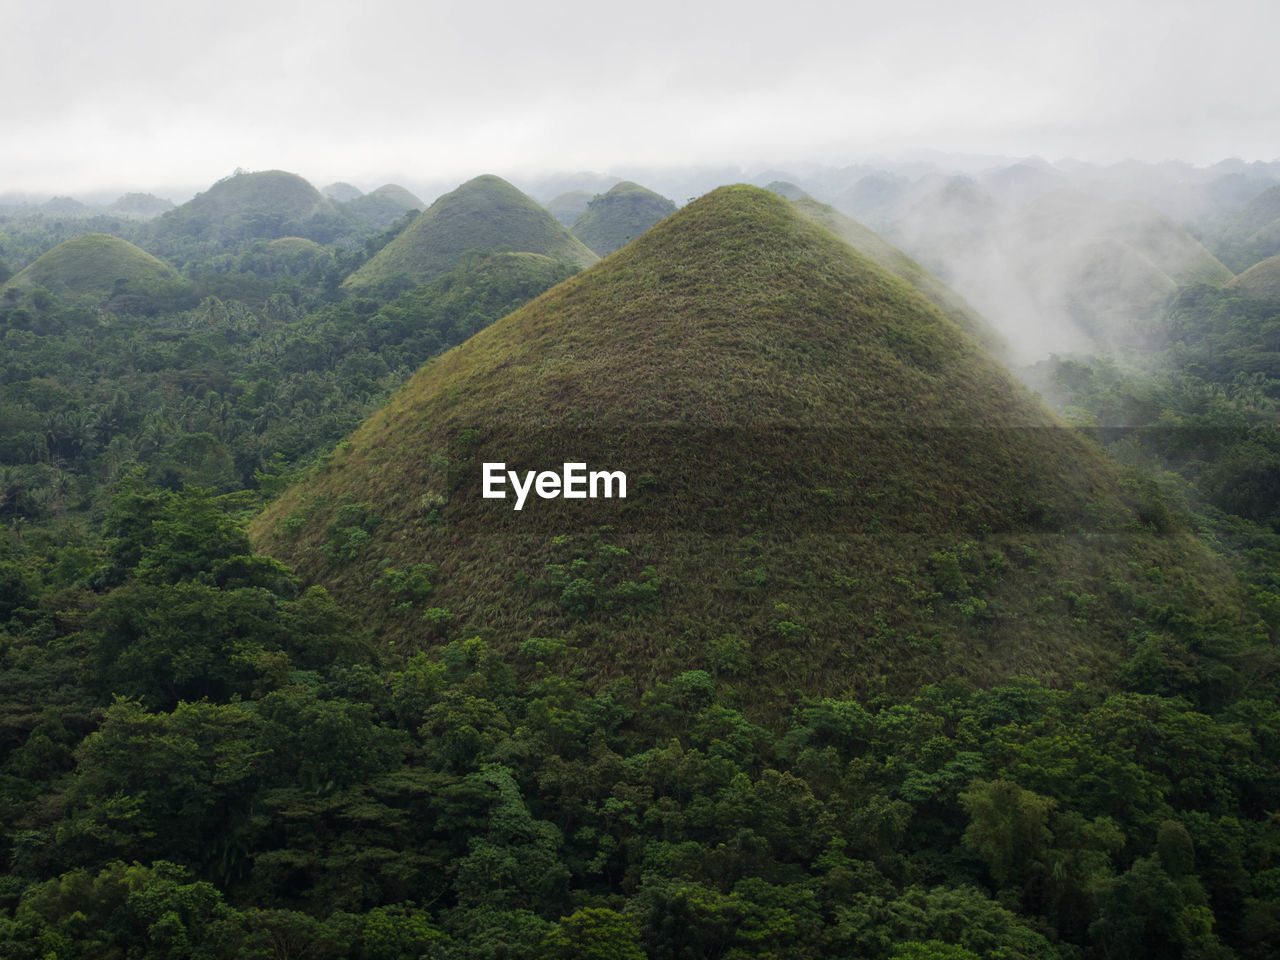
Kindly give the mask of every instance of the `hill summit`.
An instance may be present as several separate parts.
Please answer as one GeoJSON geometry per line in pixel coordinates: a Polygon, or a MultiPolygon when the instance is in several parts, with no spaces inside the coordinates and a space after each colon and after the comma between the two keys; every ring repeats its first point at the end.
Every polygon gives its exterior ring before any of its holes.
{"type": "Polygon", "coordinates": [[[256,239],[271,239],[290,235],[307,236],[310,223],[320,214],[334,214],[333,203],[301,176],[279,170],[254,172],[240,172],[216,182],[209,189],[153,221],[154,235],[162,239],[184,238],[225,243],[256,239]]]}
{"type": "Polygon", "coordinates": [[[626,675],[643,686],[684,674],[692,684],[712,675],[761,713],[797,687],[815,693],[867,690],[881,680],[904,686],[956,673],[987,681],[1025,672],[1060,682],[1117,662],[1140,604],[1166,603],[1203,613],[1221,589],[1218,570],[1149,492],[1124,488],[1096,448],[1056,420],[927,299],[769,192],[743,186],[718,189],[685,207],[603,262],[571,278],[433,361],[308,478],[288,491],[251,528],[257,544],[361,607],[380,637],[406,653],[450,639],[482,635],[502,655],[552,656],[592,683],[626,675]],[[486,463],[512,471],[561,473],[567,462],[626,475],[626,497],[567,499],[531,495],[518,512],[510,482],[504,500],[482,496],[486,463]]]}
{"type": "Polygon", "coordinates": [[[480,250],[534,253],[587,266],[598,258],[559,223],[554,216],[505,180],[489,174],[472,179],[439,199],[343,283],[347,289],[358,292],[380,290],[390,285],[413,286],[427,283],[455,268],[467,252],[480,250]]]}

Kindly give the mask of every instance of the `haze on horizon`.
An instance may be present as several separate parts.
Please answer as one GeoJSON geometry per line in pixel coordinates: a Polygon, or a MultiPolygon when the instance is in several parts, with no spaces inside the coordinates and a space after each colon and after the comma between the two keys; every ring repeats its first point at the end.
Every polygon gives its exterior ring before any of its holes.
{"type": "Polygon", "coordinates": [[[453,2],[244,0],[188,7],[147,0],[108,5],[52,0],[44,4],[11,4],[1,76],[6,92],[6,132],[0,144],[0,193],[200,189],[238,168],[292,170],[318,184],[347,179],[367,189],[382,182],[462,179],[484,171],[526,176],[573,170],[607,171],[620,166],[841,164],[923,150],[1094,161],[1178,159],[1204,165],[1232,156],[1254,161],[1280,158],[1280,75],[1273,68],[1280,9],[1264,0],[1082,3],[1052,6],[1005,0],[956,5],[933,0],[894,5],[800,1],[789,5],[661,0],[635,7],[604,7],[579,0],[541,4],[465,5],[453,2]]]}

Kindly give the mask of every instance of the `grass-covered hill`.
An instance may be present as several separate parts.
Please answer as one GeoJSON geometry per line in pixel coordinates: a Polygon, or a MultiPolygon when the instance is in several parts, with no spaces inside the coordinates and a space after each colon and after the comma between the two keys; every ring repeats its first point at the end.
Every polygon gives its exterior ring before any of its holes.
{"type": "Polygon", "coordinates": [[[572,190],[557,195],[545,204],[546,209],[563,225],[571,228],[580,216],[584,213],[595,194],[587,190],[572,190]]]}
{"type": "Polygon", "coordinates": [[[693,669],[714,672],[755,712],[770,713],[795,688],[817,694],[911,684],[957,672],[983,682],[1024,672],[1060,682],[1116,665],[1127,656],[1137,616],[1148,616],[1144,630],[1168,644],[1225,600],[1220,572],[1147,487],[1124,483],[1094,447],[1054,418],[925,297],[766,190],[722,188],[692,203],[601,264],[564,282],[432,362],[309,477],[284,494],[251,528],[255,543],[356,606],[381,639],[404,653],[479,634],[498,650],[568,647],[568,664],[591,684],[629,675],[644,687],[693,669]],[[627,499],[530,499],[518,513],[512,499],[482,499],[481,471],[487,461],[518,471],[559,469],[564,461],[627,473],[627,499]]]}
{"type": "Polygon", "coordinates": [[[1161,339],[1165,305],[1177,289],[1193,282],[1220,286],[1231,280],[1233,273],[1184,228],[1152,208],[1136,203],[1105,203],[1068,190],[1050,194],[1020,211],[1006,241],[1014,274],[1032,279],[1037,299],[1049,313],[1062,312],[1094,342],[1126,347],[1143,347],[1161,339]]]}
{"type": "Polygon", "coordinates": [[[587,208],[574,223],[572,230],[574,235],[599,256],[605,256],[620,248],[647,230],[660,220],[674,212],[676,208],[673,202],[635,183],[624,181],[592,199],[587,208]]]}
{"type": "Polygon", "coordinates": [[[428,209],[344,282],[343,287],[354,292],[376,292],[424,284],[452,270],[467,252],[477,250],[529,252],[586,266],[598,258],[577,240],[544,208],[510,184],[496,176],[484,175],[471,180],[436,200],[428,209]]]}
{"type": "Polygon", "coordinates": [[[1241,273],[1226,286],[1230,289],[1257,297],[1280,298],[1280,255],[1276,255],[1260,262],[1241,273]]]}
{"type": "Polygon", "coordinates": [[[189,201],[157,218],[153,225],[153,238],[160,242],[186,239],[228,244],[255,239],[269,239],[294,235],[325,241],[337,211],[332,202],[299,175],[277,170],[246,173],[239,172],[218,182],[189,201]]]}
{"type": "Polygon", "coordinates": [[[394,184],[386,184],[368,193],[353,199],[344,204],[344,210],[355,218],[367,221],[377,229],[383,229],[410,210],[425,210],[427,205],[404,187],[394,184]]]}
{"type": "Polygon", "coordinates": [[[59,297],[106,302],[116,296],[150,296],[173,293],[183,282],[171,266],[125,240],[105,234],[87,234],[67,240],[45,253],[10,279],[3,289],[18,291],[43,288],[59,297]]]}
{"type": "Polygon", "coordinates": [[[160,198],[148,193],[139,193],[135,192],[123,195],[106,208],[108,213],[117,214],[136,219],[149,219],[174,209],[175,205],[169,200],[160,198]]]}
{"type": "Polygon", "coordinates": [[[1280,186],[1274,186],[1256,196],[1225,224],[1217,240],[1215,248],[1222,260],[1238,272],[1280,253],[1280,186]]]}
{"type": "MultiPolygon", "coordinates": [[[[910,284],[934,304],[943,314],[956,323],[988,350],[997,353],[1003,350],[1001,339],[986,320],[980,315],[958,294],[921,265],[867,227],[830,206],[818,202],[801,193],[799,197],[789,197],[800,213],[834,233],[860,253],[868,257],[884,269],[910,284]]],[[[768,189],[783,196],[789,196],[771,185],[768,189]]]]}

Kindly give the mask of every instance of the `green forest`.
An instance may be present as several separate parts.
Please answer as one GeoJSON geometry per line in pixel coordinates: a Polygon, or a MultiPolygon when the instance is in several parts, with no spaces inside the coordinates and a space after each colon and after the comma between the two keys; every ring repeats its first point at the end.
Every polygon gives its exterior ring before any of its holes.
{"type": "Polygon", "coordinates": [[[873,960],[1268,960],[1280,942],[1280,296],[1235,279],[1272,251],[1224,238],[1222,275],[1177,277],[1154,310],[1101,348],[1013,368],[984,320],[922,265],[830,208],[751,187],[721,188],[679,209],[631,183],[591,200],[583,238],[504,180],[478,177],[420,211],[401,187],[338,202],[288,173],[240,174],[155,218],[0,214],[0,958],[23,960],[850,958],[873,960]],[[626,468],[635,493],[624,502],[490,507],[478,498],[480,462],[551,468],[570,458],[626,468]]]}

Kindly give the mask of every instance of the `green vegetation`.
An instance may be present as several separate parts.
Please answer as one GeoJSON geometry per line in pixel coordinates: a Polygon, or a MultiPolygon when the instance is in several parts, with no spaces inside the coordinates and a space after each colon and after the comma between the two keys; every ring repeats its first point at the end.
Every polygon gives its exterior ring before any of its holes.
{"type": "MultiPolygon", "coordinates": [[[[75,618],[40,607],[17,611],[0,646],[0,684],[7,708],[0,764],[1,815],[11,868],[0,891],[0,952],[17,960],[64,952],[87,957],[272,957],[287,949],[321,957],[677,957],[1112,958],[1223,956],[1263,960],[1277,931],[1272,860],[1279,835],[1268,802],[1280,787],[1276,702],[1259,690],[1211,716],[1168,694],[1107,693],[1094,686],[1053,690],[1025,680],[981,690],[957,681],[857,699],[800,696],[766,727],[724,703],[724,679],[693,668],[641,695],[624,675],[595,692],[563,671],[581,652],[562,639],[532,636],[508,657],[477,636],[454,640],[398,663],[380,659],[321,589],[304,592],[283,566],[245,554],[245,534],[220,501],[196,491],[167,495],[129,484],[114,501],[98,593],[60,585],[52,568],[43,572],[60,603],[92,608],[75,618]]],[[[437,570],[385,571],[387,593],[428,603],[437,570]]],[[[603,550],[587,562],[597,576],[619,559],[603,550]]],[[[448,611],[428,608],[429,629],[447,629],[448,611]]]]}
{"type": "Polygon", "coordinates": [[[494,176],[480,176],[439,199],[343,283],[345,289],[359,294],[397,292],[431,281],[455,268],[465,254],[476,250],[530,252],[584,266],[598,258],[562,227],[548,212],[504,180],[494,176]]]}
{"type": "Polygon", "coordinates": [[[1280,458],[1280,300],[1250,296],[1230,285],[1225,288],[1195,286],[1184,289],[1172,305],[1167,318],[1170,346],[1143,371],[1107,358],[1058,359],[1042,365],[1037,375],[1045,392],[1083,424],[1093,428],[1117,458],[1158,483],[1166,499],[1196,517],[1196,526],[1207,540],[1220,544],[1235,564],[1244,583],[1248,615],[1262,635],[1273,635],[1280,623],[1280,458]]]}
{"type": "MultiPolygon", "coordinates": [[[[98,518],[113,484],[132,466],[140,467],[152,481],[176,490],[188,482],[224,491],[262,488],[273,495],[301,463],[319,456],[373,412],[424,361],[571,275],[572,268],[530,253],[469,257],[453,272],[382,307],[370,300],[347,301],[305,313],[298,295],[299,269],[326,269],[331,255],[308,242],[287,238],[245,253],[244,262],[275,278],[275,293],[254,275],[223,276],[234,292],[267,294],[256,302],[207,296],[190,308],[153,316],[120,316],[99,324],[96,307],[67,307],[50,298],[0,299],[0,482],[0,520],[34,524],[54,518],[80,524],[98,518]]],[[[117,294],[107,307],[139,302],[117,294]]]]}
{"type": "Polygon", "coordinates": [[[572,227],[573,234],[600,257],[608,255],[642,234],[660,220],[675,211],[675,205],[669,200],[634,183],[624,181],[592,199],[572,227]]]}

